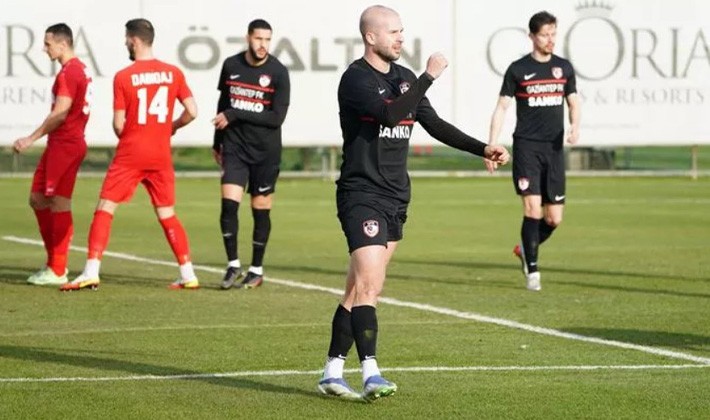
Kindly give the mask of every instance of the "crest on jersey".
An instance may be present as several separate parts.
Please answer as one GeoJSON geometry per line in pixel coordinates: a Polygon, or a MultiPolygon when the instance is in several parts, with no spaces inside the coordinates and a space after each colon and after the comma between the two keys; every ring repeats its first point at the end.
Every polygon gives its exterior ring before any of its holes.
{"type": "Polygon", "coordinates": [[[399,86],[400,91],[403,95],[405,93],[409,90],[410,86],[410,83],[406,82],[402,82],[399,86]]]}
{"type": "Polygon", "coordinates": [[[522,178],[518,178],[517,184],[519,189],[522,191],[524,191],[528,189],[530,185],[529,179],[524,177],[520,177],[522,178]]]}
{"type": "Polygon", "coordinates": [[[372,238],[376,236],[379,232],[379,225],[378,221],[374,220],[368,220],[364,222],[363,223],[363,231],[368,237],[372,238]]]}
{"type": "Polygon", "coordinates": [[[550,70],[552,70],[552,74],[554,78],[559,79],[563,77],[563,71],[561,67],[554,67],[550,70]]]}
{"type": "Polygon", "coordinates": [[[262,74],[259,78],[259,85],[262,87],[266,87],[270,85],[272,80],[270,75],[262,74]]]}

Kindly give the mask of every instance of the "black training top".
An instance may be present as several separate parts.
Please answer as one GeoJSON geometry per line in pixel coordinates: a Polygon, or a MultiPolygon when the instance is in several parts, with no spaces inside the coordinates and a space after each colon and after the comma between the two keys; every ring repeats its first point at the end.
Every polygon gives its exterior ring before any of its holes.
{"type": "Polygon", "coordinates": [[[571,62],[553,54],[549,62],[537,62],[530,53],[510,65],[505,73],[500,96],[516,97],[517,122],[513,137],[536,141],[552,142],[560,138],[564,130],[564,98],[571,94],[576,93],[576,77],[571,62]]]}
{"type": "Polygon", "coordinates": [[[281,126],[286,116],[290,100],[290,84],[288,70],[279,60],[270,55],[265,63],[257,67],[251,66],[246,60],[244,51],[228,58],[224,61],[217,88],[221,91],[216,112],[224,112],[230,123],[225,130],[215,130],[213,148],[218,151],[221,146],[224,152],[236,153],[247,162],[258,163],[271,153],[281,153],[281,126]]]}
{"type": "Polygon", "coordinates": [[[410,183],[406,168],[409,141],[414,122],[418,121],[431,136],[448,145],[483,157],[485,144],[467,135],[440,118],[424,95],[434,79],[425,72],[418,79],[412,71],[394,63],[390,63],[390,71],[386,74],[377,71],[361,58],[352,63],[342,76],[338,91],[340,114],[340,123],[343,135],[343,160],[340,177],[337,183],[339,190],[366,192],[408,203],[410,199],[410,183]]]}

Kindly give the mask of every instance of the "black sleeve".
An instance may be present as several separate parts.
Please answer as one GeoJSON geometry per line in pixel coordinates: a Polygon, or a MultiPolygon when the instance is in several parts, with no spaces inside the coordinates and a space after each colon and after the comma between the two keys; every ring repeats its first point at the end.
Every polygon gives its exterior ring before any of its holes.
{"type": "Polygon", "coordinates": [[[574,69],[572,65],[568,63],[568,72],[567,81],[564,88],[564,93],[565,97],[575,93],[577,93],[576,84],[576,77],[574,69]]]}
{"type": "Polygon", "coordinates": [[[517,84],[515,78],[512,63],[508,68],[504,76],[503,81],[500,92],[500,96],[515,97],[517,84]]]}
{"type": "MultiPolygon", "coordinates": [[[[217,89],[220,90],[220,95],[217,106],[217,114],[223,111],[229,107],[229,93],[224,83],[225,79],[225,74],[226,60],[223,64],[217,86],[217,89]]],[[[224,130],[215,129],[213,139],[213,150],[219,151],[223,142],[224,130]]]]}
{"type": "Polygon", "coordinates": [[[280,74],[274,85],[274,93],[270,110],[265,109],[260,113],[231,108],[223,111],[230,124],[234,122],[244,122],[270,128],[279,128],[283,123],[286,117],[290,101],[290,84],[289,75],[287,69],[283,67],[283,71],[280,74]]]}
{"type": "Polygon", "coordinates": [[[360,111],[362,115],[374,118],[380,124],[389,127],[394,127],[411,112],[415,109],[433,82],[433,78],[425,72],[411,84],[410,88],[407,92],[393,100],[385,100],[379,92],[382,88],[378,85],[375,75],[366,70],[358,69],[350,69],[344,76],[340,87],[339,96],[349,108],[360,111]]]}
{"type": "Polygon", "coordinates": [[[417,120],[428,133],[437,140],[451,147],[483,157],[486,144],[466,134],[451,124],[440,118],[425,96],[418,105],[416,114],[417,120]]]}

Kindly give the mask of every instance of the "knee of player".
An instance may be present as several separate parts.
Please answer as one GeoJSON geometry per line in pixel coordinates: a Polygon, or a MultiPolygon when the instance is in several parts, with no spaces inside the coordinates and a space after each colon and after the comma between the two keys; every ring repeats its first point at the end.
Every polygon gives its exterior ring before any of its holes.
{"type": "Polygon", "coordinates": [[[545,221],[548,225],[552,227],[556,227],[560,225],[562,222],[562,215],[549,215],[545,217],[545,221]]]}
{"type": "Polygon", "coordinates": [[[31,195],[29,199],[28,203],[31,208],[35,210],[41,210],[47,208],[49,205],[48,199],[42,197],[38,197],[34,195],[31,195]]]}
{"type": "Polygon", "coordinates": [[[377,281],[360,281],[356,283],[355,289],[357,296],[361,298],[363,297],[367,297],[375,299],[381,294],[382,290],[382,285],[377,281]]]}
{"type": "Polygon", "coordinates": [[[524,214],[527,218],[528,217],[536,219],[540,219],[543,218],[543,210],[538,206],[526,205],[524,208],[524,214]]]}

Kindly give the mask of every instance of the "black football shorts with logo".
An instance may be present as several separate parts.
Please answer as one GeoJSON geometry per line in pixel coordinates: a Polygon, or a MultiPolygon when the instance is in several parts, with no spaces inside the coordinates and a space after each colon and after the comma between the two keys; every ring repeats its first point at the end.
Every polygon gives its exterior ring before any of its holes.
{"type": "Polygon", "coordinates": [[[258,195],[268,195],[274,193],[278,176],[280,171],[280,166],[277,159],[275,163],[271,160],[262,163],[252,164],[245,162],[238,154],[230,153],[225,153],[222,157],[222,169],[221,184],[235,184],[243,187],[247,187],[247,192],[253,196],[258,195]]]}
{"type": "Polygon", "coordinates": [[[403,236],[403,226],[407,218],[407,204],[366,193],[349,191],[338,191],[336,197],[339,220],[347,241],[350,253],[362,247],[373,245],[381,245],[386,247],[388,242],[401,240],[403,236]]]}
{"type": "Polygon", "coordinates": [[[515,190],[518,195],[540,195],[544,204],[564,204],[566,186],[564,152],[562,137],[553,142],[533,141],[515,137],[513,144],[513,168],[512,173],[515,190]]]}

